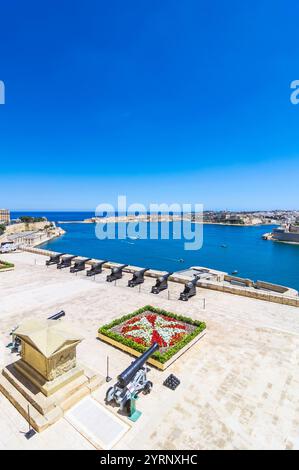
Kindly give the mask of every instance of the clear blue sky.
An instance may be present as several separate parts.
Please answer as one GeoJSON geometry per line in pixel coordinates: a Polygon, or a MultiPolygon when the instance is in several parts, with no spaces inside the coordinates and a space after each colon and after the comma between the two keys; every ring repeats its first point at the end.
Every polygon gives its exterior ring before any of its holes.
{"type": "Polygon", "coordinates": [[[127,194],[130,202],[200,202],[208,209],[230,209],[299,208],[299,105],[295,106],[290,103],[290,82],[299,78],[298,25],[299,5],[297,1],[255,0],[248,1],[168,0],[92,0],[78,1],[54,0],[50,2],[11,0],[0,4],[0,78],[6,85],[6,104],[0,106],[0,206],[16,209],[65,209],[92,210],[101,202],[114,202],[118,194],[127,194]]]}

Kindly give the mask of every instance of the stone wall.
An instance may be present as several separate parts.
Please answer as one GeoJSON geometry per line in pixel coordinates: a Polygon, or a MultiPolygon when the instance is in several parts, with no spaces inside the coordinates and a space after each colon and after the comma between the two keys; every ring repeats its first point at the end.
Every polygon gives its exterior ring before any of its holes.
{"type": "Polygon", "coordinates": [[[43,229],[51,223],[52,222],[46,221],[42,221],[44,222],[36,222],[27,224],[25,223],[19,223],[7,226],[5,231],[4,234],[5,236],[25,231],[34,231],[38,230],[43,229]]]}

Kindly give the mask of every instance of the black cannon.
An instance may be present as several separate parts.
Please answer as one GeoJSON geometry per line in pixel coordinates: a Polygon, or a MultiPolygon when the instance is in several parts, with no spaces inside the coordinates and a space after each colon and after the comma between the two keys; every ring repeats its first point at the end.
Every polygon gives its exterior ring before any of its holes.
{"type": "Polygon", "coordinates": [[[128,287],[134,287],[137,285],[144,283],[144,275],[146,271],[148,271],[149,268],[144,268],[146,269],[142,269],[134,273],[132,279],[131,278],[128,282],[128,287]]]}
{"type": "Polygon", "coordinates": [[[70,271],[72,273],[74,273],[85,270],[85,263],[91,260],[91,258],[85,258],[87,259],[79,260],[75,261],[75,262],[74,266],[71,266],[70,271]]]}
{"type": "Polygon", "coordinates": [[[190,281],[188,281],[185,285],[184,291],[180,293],[180,295],[179,300],[186,301],[188,301],[189,298],[195,295],[196,295],[196,286],[197,282],[200,277],[201,276],[195,275],[194,279],[190,281]]]}
{"type": "Polygon", "coordinates": [[[90,270],[89,269],[86,273],[87,276],[94,276],[94,275],[102,273],[102,269],[104,264],[107,263],[107,260],[97,263],[93,264],[90,270]]]}
{"type": "Polygon", "coordinates": [[[65,311],[61,310],[63,311],[57,312],[59,313],[54,314],[47,318],[49,320],[57,320],[65,316],[65,311]]]}
{"type": "Polygon", "coordinates": [[[68,256],[61,259],[61,261],[57,265],[57,269],[61,269],[63,268],[70,267],[73,259],[77,257],[73,255],[72,256],[68,256]]]}
{"type": "Polygon", "coordinates": [[[122,270],[127,266],[129,266],[126,264],[124,264],[118,267],[112,267],[111,269],[111,273],[106,277],[107,282],[111,282],[122,278],[122,270]]]}
{"type": "Polygon", "coordinates": [[[152,382],[147,380],[147,375],[148,369],[145,363],[153,353],[159,349],[158,343],[155,343],[138,358],[126,369],[117,377],[118,382],[107,390],[106,397],[106,402],[109,403],[113,401],[120,406],[120,410],[126,409],[128,413],[130,413],[131,407],[131,401],[135,399],[138,394],[142,391],[146,394],[150,392],[153,386],[152,382]]]}
{"type": "Polygon", "coordinates": [[[168,288],[168,279],[172,272],[171,272],[164,275],[158,277],[156,281],[156,284],[152,287],[151,292],[155,294],[159,294],[162,291],[168,288]]]}
{"type": "Polygon", "coordinates": [[[60,258],[64,255],[66,254],[64,253],[62,254],[58,254],[51,256],[50,255],[50,259],[46,261],[46,266],[55,265],[53,264],[58,264],[60,262],[60,258]]]}

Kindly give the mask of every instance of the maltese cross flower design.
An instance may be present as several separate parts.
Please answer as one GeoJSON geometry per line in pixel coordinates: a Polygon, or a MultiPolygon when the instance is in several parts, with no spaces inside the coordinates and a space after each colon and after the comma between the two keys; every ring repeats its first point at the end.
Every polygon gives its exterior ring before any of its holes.
{"type": "Polygon", "coordinates": [[[147,314],[145,315],[135,317],[127,321],[123,326],[121,330],[122,335],[132,340],[145,346],[149,346],[156,342],[161,348],[167,348],[175,344],[183,338],[187,333],[187,329],[183,324],[172,318],[154,314],[147,314]]]}

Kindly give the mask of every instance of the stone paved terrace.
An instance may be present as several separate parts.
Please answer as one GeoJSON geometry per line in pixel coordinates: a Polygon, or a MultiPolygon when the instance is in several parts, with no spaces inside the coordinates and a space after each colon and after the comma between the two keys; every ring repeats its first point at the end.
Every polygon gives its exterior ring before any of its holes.
{"type": "MultiPolygon", "coordinates": [[[[207,325],[207,334],[168,369],[164,373],[152,368],[149,376],[155,387],[150,395],[140,397],[137,403],[143,414],[136,424],[130,422],[130,429],[114,448],[121,449],[299,449],[299,308],[291,307],[209,290],[198,289],[198,295],[186,303],[175,300],[183,285],[170,284],[170,300],[165,292],[157,296],[147,293],[154,280],[147,279],[141,290],[126,288],[128,274],[116,286],[103,282],[107,272],[97,277],[96,281],[89,279],[82,273],[74,275],[67,270],[59,271],[54,267],[45,268],[45,257],[28,253],[17,253],[0,256],[16,264],[16,270],[0,274],[0,367],[18,358],[4,346],[10,342],[9,332],[25,318],[34,317],[44,318],[62,309],[66,310],[66,318],[79,328],[86,339],[78,346],[78,359],[105,376],[106,356],[110,357],[110,374],[115,378],[132,360],[128,355],[96,339],[98,326],[147,304],[150,304],[205,321],[207,325]],[[182,383],[175,392],[167,389],[161,384],[170,373],[177,375],[182,383]],[[202,298],[206,298],[206,309],[203,308],[202,298]]],[[[94,449],[93,445],[64,419],[27,441],[24,435],[28,428],[27,423],[4,396],[0,394],[0,449],[94,449]]],[[[107,386],[105,382],[94,395],[102,404],[107,386]]]]}

